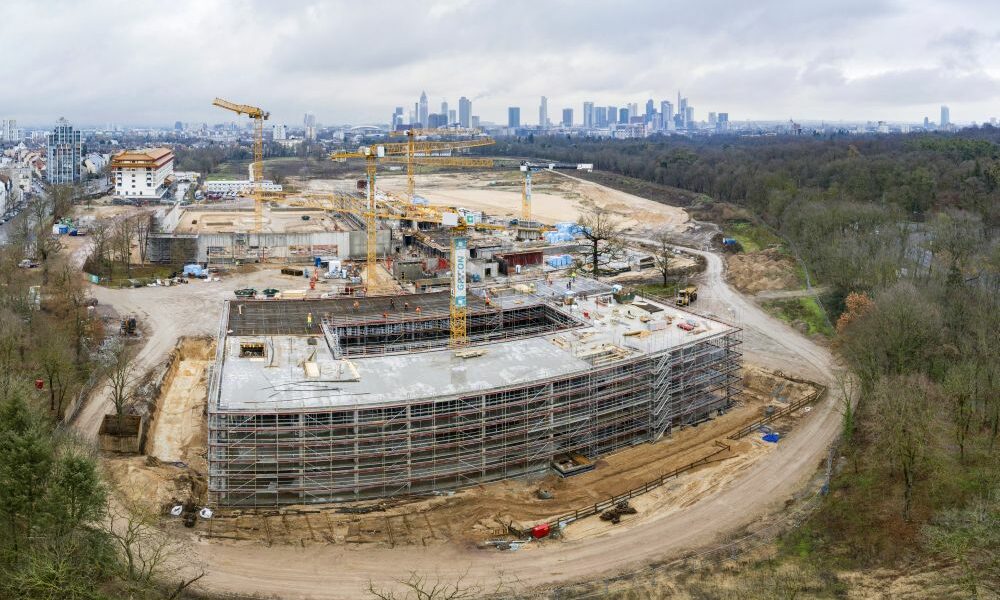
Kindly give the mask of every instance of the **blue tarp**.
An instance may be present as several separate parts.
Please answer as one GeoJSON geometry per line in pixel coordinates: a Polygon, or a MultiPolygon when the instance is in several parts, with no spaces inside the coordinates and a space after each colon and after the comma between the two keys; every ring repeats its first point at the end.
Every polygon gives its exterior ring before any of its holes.
{"type": "Polygon", "coordinates": [[[204,271],[202,267],[198,264],[189,264],[184,266],[183,274],[187,276],[193,276],[197,277],[203,275],[204,271]]]}
{"type": "Polygon", "coordinates": [[[780,437],[778,433],[773,433],[764,434],[763,439],[765,442],[776,443],[779,441],[780,437]]]}

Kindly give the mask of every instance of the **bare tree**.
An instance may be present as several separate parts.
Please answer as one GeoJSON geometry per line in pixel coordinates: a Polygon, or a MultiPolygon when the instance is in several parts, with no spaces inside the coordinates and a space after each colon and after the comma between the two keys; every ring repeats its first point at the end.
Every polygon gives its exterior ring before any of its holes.
{"type": "Polygon", "coordinates": [[[135,224],[133,220],[128,218],[124,218],[116,222],[112,231],[111,242],[117,261],[121,263],[122,270],[125,278],[130,277],[130,267],[132,252],[132,243],[135,232],[135,224]]]}
{"type": "Polygon", "coordinates": [[[88,260],[90,269],[98,276],[102,275],[105,271],[104,270],[111,261],[110,257],[111,247],[112,231],[106,222],[97,222],[90,230],[89,234],[91,245],[91,253],[88,260]]]}
{"type": "Polygon", "coordinates": [[[38,336],[39,344],[35,349],[35,359],[44,376],[49,389],[50,403],[49,409],[55,416],[56,420],[62,420],[62,414],[65,401],[76,380],[76,372],[73,366],[73,359],[69,352],[63,339],[52,330],[38,336]]]}
{"type": "MultiPolygon", "coordinates": [[[[136,502],[123,499],[109,499],[107,507],[104,528],[121,554],[124,564],[126,577],[131,581],[141,584],[148,584],[159,578],[173,565],[183,550],[183,544],[178,540],[164,533],[156,527],[157,515],[146,507],[136,502]]],[[[171,598],[176,597],[187,587],[202,577],[204,572],[192,579],[182,581],[171,598]]]]}
{"type": "Polygon", "coordinates": [[[653,238],[656,243],[654,258],[655,266],[662,276],[662,282],[664,287],[668,286],[668,281],[675,258],[671,242],[670,234],[666,231],[661,231],[653,238]]]}
{"type": "Polygon", "coordinates": [[[495,587],[468,581],[468,570],[453,578],[446,578],[439,575],[432,576],[411,571],[408,578],[395,582],[395,589],[376,586],[374,582],[369,581],[368,592],[371,597],[380,600],[468,600],[473,598],[492,597],[502,594],[510,595],[515,592],[512,581],[508,581],[502,572],[497,573],[495,587]]]}
{"type": "Polygon", "coordinates": [[[136,368],[133,354],[125,343],[119,340],[112,348],[109,353],[107,365],[108,381],[107,385],[118,421],[119,430],[121,429],[125,412],[132,404],[135,398],[136,368]]]}
{"type": "Polygon", "coordinates": [[[62,324],[68,334],[68,339],[72,344],[74,361],[78,366],[84,362],[84,352],[86,341],[92,330],[92,323],[88,310],[91,298],[78,273],[74,268],[67,264],[63,264],[56,274],[52,297],[54,301],[53,311],[62,319],[62,324]]]}
{"type": "Polygon", "coordinates": [[[606,266],[610,263],[622,259],[625,255],[623,234],[621,224],[611,213],[602,207],[594,205],[581,215],[580,222],[582,233],[590,245],[588,253],[594,276],[596,280],[600,275],[601,266],[606,266]]]}
{"type": "Polygon", "coordinates": [[[135,217],[135,230],[140,262],[141,264],[145,265],[147,258],[147,242],[153,225],[152,216],[149,212],[143,212],[135,217]]]}
{"type": "Polygon", "coordinates": [[[962,271],[967,265],[970,257],[981,247],[983,236],[983,228],[981,220],[976,216],[966,212],[957,210],[939,213],[935,218],[931,227],[931,247],[935,254],[944,253],[949,260],[948,283],[953,284],[960,282],[962,277],[962,271]]]}
{"type": "Polygon", "coordinates": [[[909,521],[915,483],[927,461],[929,450],[928,438],[931,430],[930,423],[939,394],[934,384],[923,375],[910,374],[887,377],[881,380],[874,390],[872,413],[873,417],[868,423],[869,432],[878,449],[887,460],[891,468],[898,472],[904,487],[903,511],[903,518],[909,521]]]}

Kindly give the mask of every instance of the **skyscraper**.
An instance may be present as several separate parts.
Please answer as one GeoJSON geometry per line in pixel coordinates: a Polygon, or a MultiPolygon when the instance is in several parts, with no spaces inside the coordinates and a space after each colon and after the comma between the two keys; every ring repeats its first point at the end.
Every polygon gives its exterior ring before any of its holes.
{"type": "Polygon", "coordinates": [[[467,97],[463,96],[459,100],[459,125],[463,128],[471,128],[471,102],[467,97]]]}
{"type": "Polygon", "coordinates": [[[618,108],[614,106],[608,106],[607,109],[608,121],[609,125],[618,123],[618,108]]]}
{"type": "Polygon", "coordinates": [[[53,184],[69,184],[79,181],[82,150],[82,140],[80,131],[74,129],[65,118],[60,118],[54,130],[47,135],[47,150],[46,179],[53,184]]]}
{"type": "Polygon", "coordinates": [[[508,107],[508,127],[512,128],[516,128],[520,127],[520,107],[508,107]]]}
{"type": "Polygon", "coordinates": [[[309,141],[315,141],[316,137],[316,122],[315,115],[311,113],[305,113],[303,121],[305,133],[304,138],[309,141]]]}
{"type": "Polygon", "coordinates": [[[943,104],[940,108],[940,125],[942,128],[950,125],[950,108],[943,104]]]}
{"type": "Polygon", "coordinates": [[[656,112],[654,101],[652,98],[647,100],[645,107],[645,123],[648,124],[653,122],[656,112]]]}
{"type": "Polygon", "coordinates": [[[400,128],[400,126],[404,124],[403,121],[403,107],[395,107],[392,117],[391,128],[394,131],[400,128]]]}
{"type": "Polygon", "coordinates": [[[628,124],[629,120],[629,108],[624,107],[618,110],[618,124],[628,124]]]}
{"type": "Polygon", "coordinates": [[[20,130],[18,129],[16,120],[12,119],[7,120],[0,120],[0,141],[15,143],[21,140],[20,130]]]}
{"type": "Polygon", "coordinates": [[[695,123],[694,114],[694,108],[691,106],[685,106],[685,126],[690,129],[694,128],[694,121],[695,123]]]}
{"type": "Polygon", "coordinates": [[[598,106],[594,108],[594,121],[595,127],[602,128],[607,127],[608,123],[607,116],[607,107],[602,106],[598,106]]]}
{"type": "Polygon", "coordinates": [[[448,104],[446,100],[442,100],[440,114],[447,116],[449,112],[448,104]]]}
{"type": "Polygon", "coordinates": [[[421,127],[426,128],[428,127],[428,118],[429,114],[427,97],[426,93],[422,91],[418,104],[418,117],[421,127]]]}
{"type": "Polygon", "coordinates": [[[674,106],[670,101],[663,100],[665,101],[661,101],[660,109],[661,115],[661,128],[665,130],[673,128],[674,106]]]}
{"type": "Polygon", "coordinates": [[[573,108],[564,108],[562,111],[562,126],[566,128],[571,128],[573,125],[573,108]]]}
{"type": "Polygon", "coordinates": [[[593,102],[583,102],[583,128],[588,129],[593,128],[594,124],[593,122],[594,104],[593,102]]]}
{"type": "Polygon", "coordinates": [[[717,118],[716,127],[717,131],[727,131],[729,126],[729,117],[728,113],[724,112],[719,112],[717,118]]]}
{"type": "Polygon", "coordinates": [[[547,111],[547,99],[545,96],[541,96],[539,108],[539,127],[546,128],[548,124],[547,111]]]}
{"type": "Polygon", "coordinates": [[[457,121],[457,114],[455,109],[450,109],[448,112],[448,124],[451,125],[456,123],[457,121]]]}

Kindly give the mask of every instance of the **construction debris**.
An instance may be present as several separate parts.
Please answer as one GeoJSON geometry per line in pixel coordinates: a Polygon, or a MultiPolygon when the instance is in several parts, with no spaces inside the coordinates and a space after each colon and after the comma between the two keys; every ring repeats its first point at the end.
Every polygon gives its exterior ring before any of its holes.
{"type": "Polygon", "coordinates": [[[600,519],[604,521],[608,521],[614,524],[620,523],[622,516],[636,514],[637,510],[629,505],[628,501],[621,501],[612,508],[600,514],[600,519]]]}

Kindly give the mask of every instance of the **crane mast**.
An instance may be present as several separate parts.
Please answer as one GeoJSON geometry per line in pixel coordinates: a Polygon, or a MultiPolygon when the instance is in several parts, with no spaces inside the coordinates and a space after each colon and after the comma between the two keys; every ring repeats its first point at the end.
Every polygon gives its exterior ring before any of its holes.
{"type": "Polygon", "coordinates": [[[215,98],[212,104],[240,115],[245,115],[254,120],[253,158],[252,177],[251,185],[254,202],[254,232],[258,234],[258,245],[263,261],[263,245],[260,238],[263,228],[263,215],[265,202],[263,184],[263,134],[264,120],[269,119],[269,112],[254,106],[234,103],[220,98],[215,98]]]}
{"type": "Polygon", "coordinates": [[[593,167],[593,163],[530,163],[525,161],[520,164],[520,169],[524,174],[524,178],[522,188],[522,202],[521,221],[530,222],[532,218],[531,197],[531,177],[532,173],[544,170],[552,171],[557,169],[562,170],[584,170],[592,173],[593,167]]]}

